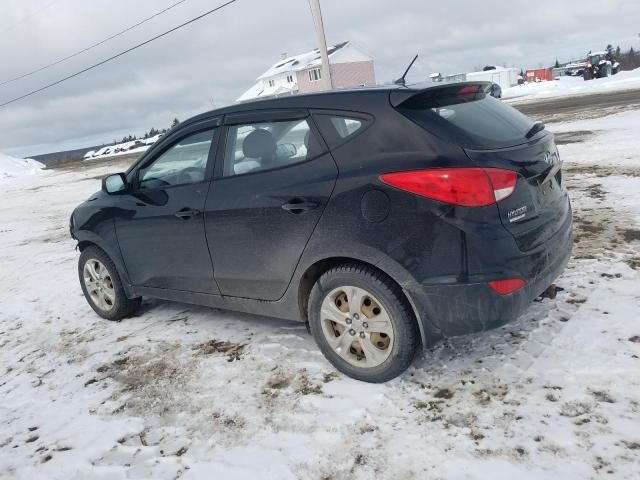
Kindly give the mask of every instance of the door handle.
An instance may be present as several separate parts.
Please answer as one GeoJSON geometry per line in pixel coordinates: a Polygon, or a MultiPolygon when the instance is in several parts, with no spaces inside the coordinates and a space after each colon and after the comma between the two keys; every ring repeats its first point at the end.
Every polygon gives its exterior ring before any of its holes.
{"type": "Polygon", "coordinates": [[[316,208],[320,205],[318,203],[301,199],[293,199],[288,203],[282,204],[281,208],[294,214],[301,214],[316,208]]]}
{"type": "Polygon", "coordinates": [[[175,216],[184,220],[186,220],[195,216],[199,215],[201,212],[198,210],[185,207],[174,214],[175,216]]]}

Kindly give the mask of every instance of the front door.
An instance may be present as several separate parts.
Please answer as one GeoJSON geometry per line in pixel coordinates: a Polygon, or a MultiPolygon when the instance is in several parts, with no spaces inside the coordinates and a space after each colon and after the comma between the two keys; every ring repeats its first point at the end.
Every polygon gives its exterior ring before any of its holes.
{"type": "Polygon", "coordinates": [[[259,117],[244,114],[226,117],[226,139],[223,162],[216,166],[216,174],[205,207],[206,232],[215,267],[215,277],[222,295],[269,300],[277,300],[285,293],[304,249],[331,195],[337,175],[337,166],[321,141],[306,112],[267,114],[261,112],[259,117]]]}
{"type": "Polygon", "coordinates": [[[213,268],[206,240],[203,214],[206,198],[210,185],[210,166],[215,154],[217,128],[206,129],[188,133],[168,145],[133,172],[130,192],[120,196],[115,215],[116,234],[130,279],[135,286],[139,286],[214,294],[219,293],[213,275],[213,268]]]}

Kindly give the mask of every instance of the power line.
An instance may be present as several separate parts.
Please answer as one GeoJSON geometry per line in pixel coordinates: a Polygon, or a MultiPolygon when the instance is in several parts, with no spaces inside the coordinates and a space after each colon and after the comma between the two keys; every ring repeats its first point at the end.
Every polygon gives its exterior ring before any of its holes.
{"type": "Polygon", "coordinates": [[[88,47],[56,61],[32,71],[0,83],[0,86],[16,81],[34,74],[56,65],[72,58],[86,52],[111,40],[139,26],[187,1],[188,0],[180,0],[173,4],[149,17],[148,17],[133,25],[119,32],[88,47]]]}
{"type": "Polygon", "coordinates": [[[68,76],[49,84],[20,96],[0,104],[0,108],[10,104],[45,90],[84,73],[139,48],[171,33],[181,28],[205,17],[237,1],[238,0],[230,0],[215,8],[185,22],[152,38],[99,62],[68,76]]]}
{"type": "Polygon", "coordinates": [[[181,4],[188,0],[179,0],[166,8],[117,33],[110,36],[90,46],[56,61],[24,74],[10,79],[0,83],[0,86],[2,86],[27,77],[61,63],[88,51],[109,41],[155,18],[181,4]]]}

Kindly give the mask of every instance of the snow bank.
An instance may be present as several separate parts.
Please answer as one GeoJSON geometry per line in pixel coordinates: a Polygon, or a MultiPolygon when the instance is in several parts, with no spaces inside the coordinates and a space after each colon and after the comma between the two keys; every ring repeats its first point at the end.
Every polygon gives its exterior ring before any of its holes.
{"type": "Polygon", "coordinates": [[[640,88],[640,68],[630,71],[624,71],[610,77],[586,81],[581,77],[562,77],[558,80],[525,84],[503,89],[503,99],[511,101],[518,101],[598,93],[605,93],[616,91],[640,88]]]}
{"type": "Polygon", "coordinates": [[[0,182],[10,179],[20,177],[27,175],[32,175],[44,168],[43,164],[32,159],[22,159],[9,156],[0,152],[0,182]]]}

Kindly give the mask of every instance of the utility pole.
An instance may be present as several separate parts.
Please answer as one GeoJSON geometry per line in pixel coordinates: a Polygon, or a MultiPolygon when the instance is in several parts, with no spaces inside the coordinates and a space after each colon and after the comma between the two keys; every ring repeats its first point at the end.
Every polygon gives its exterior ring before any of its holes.
{"type": "Polygon", "coordinates": [[[321,74],[325,82],[329,89],[333,89],[329,60],[327,50],[326,38],[324,28],[320,4],[320,0],[309,0],[317,35],[321,57],[321,74]]]}

